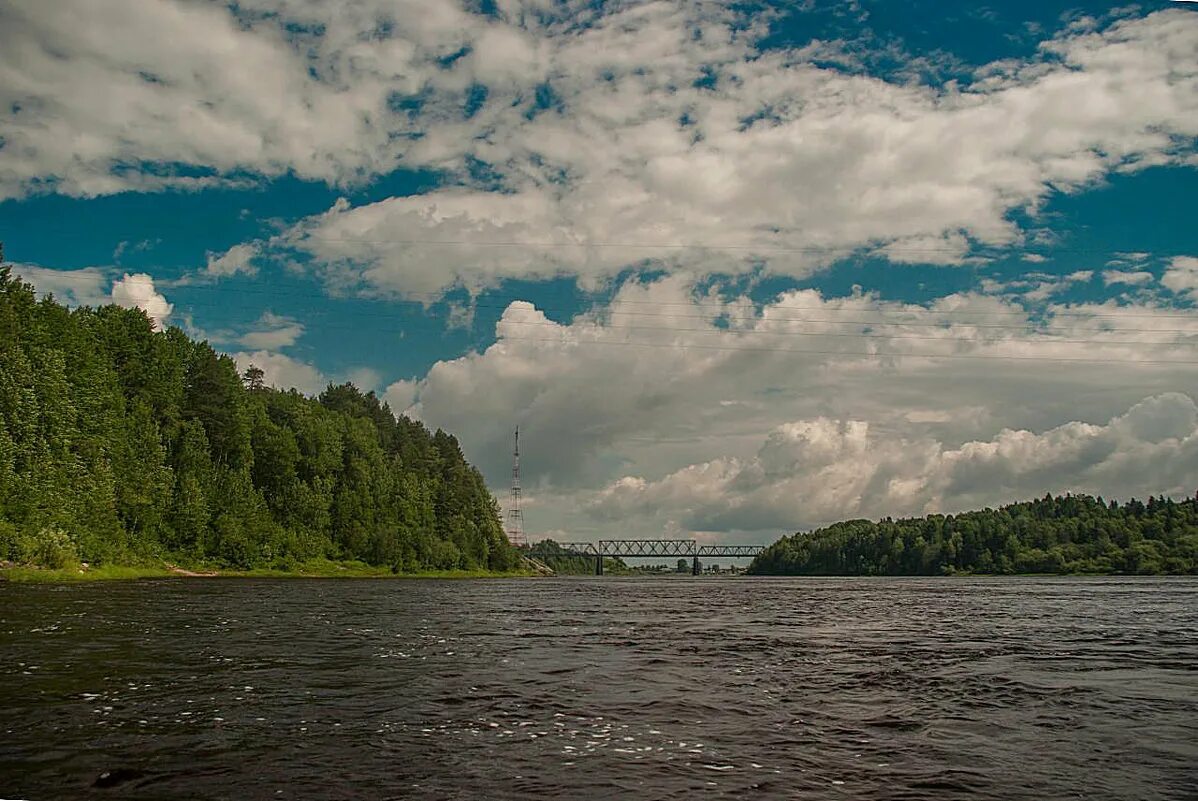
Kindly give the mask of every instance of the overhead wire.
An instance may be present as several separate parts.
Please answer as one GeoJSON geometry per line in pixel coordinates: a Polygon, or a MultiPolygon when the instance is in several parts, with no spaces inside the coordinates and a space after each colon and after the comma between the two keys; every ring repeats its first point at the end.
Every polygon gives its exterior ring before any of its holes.
{"type": "MultiPolygon", "coordinates": [[[[999,361],[1026,361],[1150,365],[1174,365],[1198,367],[1198,360],[1113,359],[1101,357],[1049,357],[1006,355],[964,354],[939,354],[884,352],[854,352],[839,350],[817,350],[786,348],[769,348],[691,345],[678,345],[671,343],[657,343],[621,342],[598,340],[571,340],[566,344],[579,345],[644,347],[681,349],[773,353],[799,353],[871,358],[950,359],[961,359],[999,361]]],[[[506,337],[497,343],[528,341],[562,343],[561,338],[546,338],[506,337]]]]}
{"type": "MultiPolygon", "coordinates": [[[[1151,319],[1196,319],[1194,314],[1167,312],[1130,312],[1102,305],[1100,311],[1053,308],[1012,310],[935,309],[909,302],[889,308],[855,308],[832,305],[836,298],[818,306],[780,304],[772,307],[790,312],[805,310],[828,314],[879,314],[879,319],[830,319],[823,317],[764,316],[760,313],[770,302],[747,299],[753,324],[791,323],[862,327],[864,331],[784,331],[738,328],[728,324],[742,318],[739,302],[697,298],[687,301],[663,301],[589,297],[570,307],[534,305],[538,311],[572,314],[571,323],[501,319],[504,325],[559,327],[584,322],[597,324],[607,331],[650,331],[743,337],[760,336],[827,337],[893,340],[919,340],[943,343],[1010,344],[1010,339],[986,340],[979,336],[901,335],[875,332],[879,328],[933,328],[950,332],[959,327],[1000,331],[1018,331],[1041,337],[1019,343],[1031,345],[1080,344],[1145,348],[1169,348],[1194,347],[1198,342],[1170,342],[1061,338],[1044,329],[1044,320],[1060,317],[1094,320],[1151,319]],[[725,321],[725,325],[706,327],[611,325],[612,317],[662,318],[680,320],[725,321]],[[978,323],[962,317],[1024,316],[1023,324],[978,323]],[[711,308],[713,313],[690,315],[660,310],[664,307],[711,308]],[[618,307],[595,310],[584,306],[605,301],[618,307]],[[628,311],[624,306],[653,306],[655,311],[628,311]],[[913,320],[909,317],[950,316],[943,320],[913,320]]],[[[762,252],[828,253],[842,251],[861,254],[861,248],[830,248],[822,246],[760,248],[755,246],[673,243],[565,242],[345,238],[305,235],[315,241],[437,246],[621,248],[724,250],[750,250],[762,252]]],[[[203,292],[282,297],[398,304],[418,304],[426,309],[458,302],[443,292],[402,292],[400,297],[337,296],[335,292],[292,292],[266,287],[230,287],[211,283],[159,280],[158,291],[203,292]]],[[[978,358],[1053,361],[1112,361],[1107,359],[970,354],[938,354],[829,351],[647,342],[572,340],[580,344],[616,345],[767,352],[801,352],[827,355],[930,358],[978,358]]],[[[1127,333],[1197,335],[1198,331],[1179,329],[1113,327],[1105,324],[1093,334],[1127,333]]],[[[97,271],[106,279],[122,267],[99,269],[85,276],[75,271],[57,271],[56,281],[95,283],[97,271]]],[[[500,304],[470,300],[462,304],[471,311],[482,309],[508,311],[512,302],[527,298],[511,294],[500,304]]],[[[1096,253],[1142,257],[1142,252],[1054,248],[1054,252],[1096,253]]],[[[950,248],[901,248],[902,253],[960,252],[950,248]]],[[[226,302],[207,303],[174,301],[188,308],[199,306],[231,308],[226,302]]],[[[505,337],[500,341],[537,341],[560,342],[560,338],[505,337]]],[[[1187,361],[1136,359],[1138,363],[1189,365],[1187,361]]],[[[392,312],[378,314],[356,310],[355,317],[395,318],[392,312]]],[[[314,320],[285,318],[285,324],[311,326],[314,320]]],[[[325,325],[324,329],[358,330],[359,326],[325,325]]],[[[415,329],[411,324],[402,329],[389,329],[398,333],[415,329]]],[[[502,300],[502,296],[489,293],[489,300],[502,300]]],[[[362,287],[344,287],[351,292],[362,287]]]]}
{"type": "MultiPolygon", "coordinates": [[[[915,304],[905,304],[891,308],[850,308],[829,305],[835,298],[821,306],[771,306],[788,311],[808,310],[834,314],[923,315],[955,315],[951,321],[927,321],[884,319],[831,320],[822,318],[769,316],[768,322],[821,323],[839,325],[941,327],[952,324],[999,330],[1025,330],[1035,325],[1038,315],[1096,320],[1109,319],[1198,319],[1198,309],[1191,313],[1155,312],[1090,312],[1046,310],[997,311],[933,309],[915,304]],[[958,316],[1025,316],[1029,322],[1022,324],[977,323],[958,316]]],[[[164,282],[155,288],[162,292],[171,290],[222,292],[238,295],[248,294],[310,299],[418,305],[428,307],[455,302],[440,293],[428,293],[431,298],[440,298],[431,303],[405,298],[340,297],[318,292],[289,292],[266,288],[231,288],[215,285],[192,284],[172,286],[164,282]]],[[[702,320],[725,317],[734,318],[741,310],[732,303],[712,307],[719,313],[691,315],[657,311],[626,311],[608,307],[599,312],[600,316],[659,317],[702,320]]],[[[643,301],[618,299],[616,305],[704,308],[704,302],[690,303],[683,301],[643,301]]],[[[471,309],[508,310],[511,302],[528,300],[525,296],[509,295],[504,303],[463,303],[471,309]]],[[[532,304],[540,312],[559,312],[577,315],[591,313],[590,309],[573,307],[532,304]]],[[[1183,329],[1132,328],[1102,328],[1103,332],[1191,333],[1183,329]]],[[[76,280],[94,282],[93,278],[86,276],[60,276],[54,280],[76,280]]],[[[354,312],[358,316],[392,317],[390,312],[374,315],[367,312],[354,312]]],[[[211,306],[229,307],[224,302],[211,306]]],[[[189,300],[188,305],[204,305],[189,300]]]]}
{"type": "MultiPolygon", "coordinates": [[[[757,336],[807,338],[850,338],[892,340],[913,340],[944,343],[970,343],[986,345],[1010,344],[1016,341],[997,337],[990,339],[965,334],[949,335],[892,334],[867,332],[780,330],[712,326],[700,328],[696,327],[639,325],[606,325],[596,320],[577,320],[567,323],[560,323],[550,320],[514,320],[500,318],[495,325],[535,327],[574,330],[581,324],[593,324],[595,329],[610,332],[630,331],[695,334],[749,338],[757,336]]],[[[1024,344],[1039,345],[1072,344],[1172,348],[1198,347],[1198,329],[1104,329],[1101,333],[1132,332],[1154,334],[1172,333],[1194,337],[1193,341],[1168,341],[1114,340],[1094,338],[1083,339],[1054,336],[1052,332],[1013,326],[1001,326],[1002,330],[1018,331],[1040,337],[1033,340],[1024,340],[1024,344]]],[[[305,328],[317,327],[321,330],[360,331],[362,326],[322,322],[314,318],[280,317],[274,328],[281,329],[297,324],[305,328]]],[[[413,331],[446,332],[445,324],[425,326],[410,323],[398,328],[371,328],[376,333],[407,333],[413,331]]],[[[893,323],[882,321],[861,326],[867,328],[887,327],[893,323]]],[[[195,304],[203,307],[229,309],[227,304],[195,304]]],[[[394,315],[369,315],[374,317],[391,319],[394,315]]],[[[937,327],[947,333],[953,332],[951,328],[937,327]]],[[[754,320],[759,323],[770,323],[772,320],[754,320]]],[[[250,307],[239,307],[248,310],[258,310],[250,307]]],[[[803,319],[804,323],[818,321],[803,319]]]]}
{"type": "MultiPolygon", "coordinates": [[[[715,345],[687,342],[654,342],[553,337],[531,337],[506,335],[496,339],[495,344],[518,342],[539,342],[573,346],[619,346],[665,348],[676,350],[704,350],[759,353],[797,353],[869,358],[956,359],[1163,365],[1198,366],[1198,360],[1088,357],[1026,356],[1006,354],[980,354],[880,351],[858,351],[838,349],[778,348],[747,346],[715,345]]],[[[887,340],[919,340],[950,344],[971,344],[979,346],[1016,345],[1040,347],[1064,344],[1173,349],[1198,346],[1198,342],[1156,342],[1087,340],[1048,338],[1021,341],[1008,339],[987,340],[976,337],[894,336],[882,334],[823,332],[776,332],[713,328],[705,329],[686,329],[652,326],[611,326],[601,328],[606,332],[637,330],[743,336],[747,338],[762,334],[768,334],[809,338],[840,337],[887,340]]],[[[504,320],[502,324],[567,329],[569,326],[547,321],[504,320]]],[[[389,333],[405,334],[415,330],[446,331],[442,325],[423,329],[410,325],[400,328],[371,329],[372,333],[389,333]]],[[[254,347],[239,340],[254,333],[269,334],[271,329],[257,332],[246,332],[219,341],[238,342],[244,347],[254,347]]],[[[286,318],[278,328],[284,329],[289,325],[300,324],[307,333],[308,322],[286,318]]],[[[333,330],[358,331],[360,326],[334,324],[322,326],[333,330]]]]}
{"type": "MultiPolygon", "coordinates": [[[[287,246],[304,241],[387,245],[445,247],[492,247],[546,249],[586,249],[677,250],[819,254],[844,254],[863,257],[894,254],[945,254],[966,256],[960,247],[913,246],[873,243],[862,245],[766,245],[747,243],[681,242],[635,242],[606,240],[584,241],[549,240],[484,239],[358,236],[336,236],[302,231],[292,238],[280,234],[261,236],[251,240],[259,242],[277,241],[287,246]]],[[[1180,254],[1122,248],[1084,248],[1052,244],[1040,246],[1056,254],[1117,256],[1129,261],[1142,261],[1151,257],[1161,258],[1180,254]]],[[[1019,243],[989,243],[971,242],[970,246],[992,251],[1017,247],[1019,243]]],[[[91,231],[68,231],[59,228],[56,236],[95,236],[91,231]]]]}

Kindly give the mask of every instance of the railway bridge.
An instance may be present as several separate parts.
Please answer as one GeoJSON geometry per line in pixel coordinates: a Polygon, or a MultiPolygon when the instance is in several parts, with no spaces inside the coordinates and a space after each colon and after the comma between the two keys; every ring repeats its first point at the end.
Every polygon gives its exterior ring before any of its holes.
{"type": "Polygon", "coordinates": [[[693,539],[630,539],[626,540],[602,540],[595,542],[559,542],[559,546],[568,553],[595,557],[595,575],[603,575],[603,558],[608,557],[637,558],[688,558],[692,560],[692,573],[697,576],[700,572],[701,559],[718,557],[731,558],[743,558],[757,556],[766,548],[762,545],[741,545],[701,544],[693,539]]]}

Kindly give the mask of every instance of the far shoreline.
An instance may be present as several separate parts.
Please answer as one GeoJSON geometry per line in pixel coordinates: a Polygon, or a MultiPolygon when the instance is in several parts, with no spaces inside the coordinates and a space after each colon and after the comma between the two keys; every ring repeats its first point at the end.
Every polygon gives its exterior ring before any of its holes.
{"type": "Polygon", "coordinates": [[[393,572],[390,568],[365,565],[360,563],[322,562],[286,570],[263,568],[243,569],[212,568],[195,566],[187,568],[169,564],[133,566],[125,565],[105,565],[90,567],[47,568],[9,564],[0,565],[0,582],[45,584],[50,583],[61,584],[127,580],[166,579],[233,579],[256,578],[307,579],[486,579],[538,577],[535,573],[522,571],[500,572],[481,570],[430,570],[415,572],[393,572]]]}
{"type": "MultiPolygon", "coordinates": [[[[346,562],[320,562],[289,570],[262,568],[244,570],[203,567],[186,568],[170,564],[133,566],[123,565],[105,565],[86,568],[75,567],[55,569],[0,562],[0,583],[29,584],[63,584],[166,579],[280,579],[293,580],[316,579],[433,579],[452,580],[534,578],[593,578],[583,574],[565,574],[547,575],[529,571],[498,572],[481,570],[430,570],[415,572],[394,572],[389,568],[346,562]]],[[[1158,578],[1164,577],[1198,578],[1188,574],[1150,573],[974,573],[959,572],[954,574],[878,575],[844,574],[741,574],[725,576],[702,576],[706,578],[809,579],[818,581],[832,579],[1046,579],[1078,578],[1093,579],[1158,578]]],[[[652,577],[674,578],[675,574],[631,574],[612,575],[608,578],[652,577]]]]}

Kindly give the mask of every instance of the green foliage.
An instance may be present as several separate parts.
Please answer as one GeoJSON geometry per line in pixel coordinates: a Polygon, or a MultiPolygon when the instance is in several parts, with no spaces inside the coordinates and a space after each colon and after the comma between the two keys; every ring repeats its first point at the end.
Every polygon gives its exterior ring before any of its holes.
{"type": "MultiPolygon", "coordinates": [[[[554,540],[546,539],[529,546],[528,555],[544,563],[559,575],[590,575],[595,573],[595,563],[596,557],[566,550],[554,540]]],[[[633,572],[621,558],[604,557],[604,574],[619,575],[633,572]]]]}
{"type": "Polygon", "coordinates": [[[0,267],[0,558],[61,569],[85,560],[96,565],[144,564],[163,559],[246,570],[281,569],[328,560],[357,561],[384,572],[513,570],[520,559],[503,534],[496,502],[452,436],[396,415],[375,396],[348,384],[330,387],[318,398],[266,388],[260,369],[239,376],[231,359],[173,329],[157,333],[141,310],[114,307],[68,310],[51,299],[39,301],[31,288],[0,267]]]}
{"type": "Polygon", "coordinates": [[[77,546],[69,534],[57,527],[45,527],[34,533],[23,536],[17,539],[15,557],[18,562],[56,570],[61,570],[78,566],[80,560],[77,546]]]}
{"type": "Polygon", "coordinates": [[[16,561],[21,554],[21,532],[15,525],[5,519],[0,519],[0,561],[16,561]]]}
{"type": "Polygon", "coordinates": [[[854,520],[780,539],[754,560],[748,572],[766,575],[893,575],[1074,573],[1079,574],[1198,574],[1198,497],[1178,502],[1163,497],[1120,504],[1084,495],[1048,496],[1038,500],[956,515],[931,515],[924,518],[877,521],[854,520]]]}

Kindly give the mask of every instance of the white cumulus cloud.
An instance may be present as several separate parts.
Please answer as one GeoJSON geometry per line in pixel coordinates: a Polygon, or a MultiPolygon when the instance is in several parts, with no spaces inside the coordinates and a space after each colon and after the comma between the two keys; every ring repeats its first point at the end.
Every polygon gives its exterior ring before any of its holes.
{"type": "Polygon", "coordinates": [[[247,243],[234,246],[222,254],[208,252],[207,257],[206,273],[214,277],[225,277],[242,273],[253,275],[257,270],[252,260],[259,254],[259,246],[254,243],[247,243]]]}
{"type": "Polygon", "coordinates": [[[975,242],[1007,246],[1023,239],[1009,212],[1036,211],[1052,191],[1079,191],[1114,170],[1184,160],[1198,131],[1198,20],[1184,12],[1162,12],[1118,22],[1103,30],[1070,30],[1042,44],[1043,60],[989,66],[967,87],[890,82],[816,63],[824,50],[758,50],[755,29],[737,30],[724,12],[664,4],[624,8],[564,38],[542,30],[557,107],[531,116],[523,103],[489,105],[474,118],[445,120],[407,156],[454,170],[468,157],[490,166],[487,177],[409,197],[392,198],[354,207],[343,201],[292,228],[276,241],[310,256],[333,283],[387,292],[421,294],[451,286],[484,287],[505,278],[573,275],[592,285],[642,261],[700,272],[738,273],[765,266],[774,273],[798,276],[855,251],[877,252],[896,262],[962,263],[975,242]],[[695,85],[704,74],[715,76],[715,86],[695,85]],[[701,24],[703,37],[687,33],[701,24]]]}
{"type": "Polygon", "coordinates": [[[1108,286],[1119,284],[1133,286],[1141,286],[1154,282],[1155,278],[1151,272],[1143,271],[1106,270],[1102,272],[1103,281],[1108,286]]]}
{"type": "Polygon", "coordinates": [[[60,270],[25,264],[11,264],[14,275],[34,286],[40,295],[53,295],[57,300],[71,306],[93,306],[102,305],[110,300],[108,289],[109,280],[105,272],[97,268],[91,267],[75,270],[60,270]]]}
{"type": "Polygon", "coordinates": [[[240,335],[236,341],[244,347],[257,350],[275,350],[293,345],[304,333],[305,327],[302,323],[292,318],[276,314],[267,310],[260,317],[252,329],[240,335]]]}
{"type": "Polygon", "coordinates": [[[111,293],[111,302],[126,308],[138,308],[145,312],[153,323],[155,330],[162,330],[166,319],[170,316],[174,306],[154,288],[154,279],[146,273],[126,274],[113,282],[111,293]]]}
{"type": "Polygon", "coordinates": [[[1172,259],[1169,266],[1161,280],[1162,284],[1176,293],[1181,294],[1192,294],[1198,292],[1198,258],[1186,256],[1179,256],[1172,259]]]}
{"type": "MultiPolygon", "coordinates": [[[[335,285],[385,293],[435,293],[455,284],[477,288],[511,277],[576,276],[593,285],[643,261],[698,272],[737,273],[761,268],[798,277],[851,252],[879,253],[896,262],[962,263],[976,243],[1006,247],[1025,239],[1011,212],[1035,212],[1053,192],[1076,192],[1113,172],[1191,162],[1198,128],[1198,18],[1178,8],[1122,18],[1104,27],[1073,26],[1044,41],[1036,57],[987,65],[969,82],[944,85],[880,78],[852,68],[854,53],[834,44],[765,49],[765,22],[717,3],[659,2],[612,5],[503,3],[489,16],[446,2],[360,0],[339,6],[295,0],[249,0],[231,5],[162,0],[156,3],[13,0],[0,11],[0,198],[49,191],[78,195],[193,186],[289,173],[337,184],[359,184],[400,167],[436,169],[446,182],[431,192],[352,207],[343,201],[260,246],[306,256],[335,285]]],[[[213,274],[249,270],[249,243],[212,260],[213,274]]]]}
{"type": "Polygon", "coordinates": [[[636,516],[680,521],[690,530],[771,529],[801,528],[846,518],[953,512],[1051,492],[1086,492],[1117,497],[1163,493],[1181,497],[1193,494],[1198,473],[1198,408],[1191,397],[1176,392],[1148,398],[1103,424],[1070,422],[1042,432],[1005,429],[990,439],[969,441],[950,448],[930,437],[909,438],[892,433],[873,431],[867,422],[818,418],[783,424],[774,430],[751,459],[721,458],[683,468],[655,481],[625,476],[598,493],[589,507],[593,514],[620,519],[636,516]]]}
{"type": "Polygon", "coordinates": [[[303,393],[311,395],[319,392],[329,383],[320,370],[310,363],[279,353],[266,350],[259,350],[248,352],[237,352],[229,354],[236,362],[239,370],[243,373],[252,365],[263,370],[265,384],[283,390],[296,389],[303,393]]]}
{"type": "MultiPolygon", "coordinates": [[[[716,503],[742,509],[748,465],[777,473],[785,463],[782,447],[760,454],[765,431],[796,437],[802,425],[809,456],[820,442],[829,474],[853,476],[860,446],[918,462],[935,442],[948,452],[966,443],[994,441],[1002,430],[1046,432],[1076,420],[1107,422],[1147,397],[1177,392],[1198,398],[1198,315],[1144,300],[1133,304],[1049,304],[1040,316],[1024,306],[1020,296],[953,294],[924,305],[886,301],[866,293],[831,299],[811,290],[790,291],[761,306],[741,297],[723,299],[696,293],[694,282],[677,275],[623,285],[613,300],[566,321],[552,319],[529,302],[511,302],[496,326],[497,341],[483,351],[436,363],[423,377],[394,383],[385,394],[392,407],[455,433],[496,489],[505,485],[510,464],[510,428],[521,424],[524,477],[537,506],[529,524],[612,534],[629,527],[648,535],[669,521],[645,518],[632,506],[625,520],[611,514],[588,523],[574,514],[596,491],[627,475],[650,486],[683,469],[691,481],[723,490],[716,503]]],[[[862,508],[882,508],[883,500],[913,494],[916,476],[902,473],[893,485],[862,485],[862,508]]],[[[962,489],[944,497],[965,497],[962,489]]]]}

